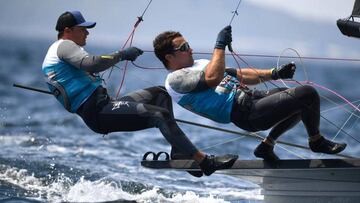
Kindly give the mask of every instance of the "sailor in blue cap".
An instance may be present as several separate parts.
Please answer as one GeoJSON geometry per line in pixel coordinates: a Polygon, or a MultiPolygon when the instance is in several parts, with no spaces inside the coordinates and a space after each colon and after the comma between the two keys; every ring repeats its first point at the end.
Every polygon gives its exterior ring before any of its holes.
{"type": "Polygon", "coordinates": [[[84,46],[86,42],[85,40],[87,35],[89,34],[86,29],[95,27],[96,23],[97,22],[87,22],[79,11],[68,11],[59,16],[55,29],[58,31],[58,37],[59,39],[63,37],[64,33],[71,31],[77,31],[78,29],[87,34],[82,34],[81,37],[78,35],[76,36],[80,37],[74,41],[74,42],[80,46],[84,46]]]}

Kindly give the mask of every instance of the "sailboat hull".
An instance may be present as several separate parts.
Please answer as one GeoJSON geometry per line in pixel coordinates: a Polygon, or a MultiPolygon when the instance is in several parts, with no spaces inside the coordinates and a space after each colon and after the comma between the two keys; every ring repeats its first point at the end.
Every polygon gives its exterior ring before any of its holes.
{"type": "MultiPolygon", "coordinates": [[[[310,159],[306,160],[281,160],[275,163],[270,163],[260,160],[237,160],[231,168],[217,171],[217,173],[229,175],[258,184],[261,188],[266,202],[275,202],[279,203],[284,202],[360,202],[360,159],[310,159]]],[[[199,170],[198,164],[191,160],[145,161],[141,162],[144,167],[156,169],[193,170],[199,170]]]]}

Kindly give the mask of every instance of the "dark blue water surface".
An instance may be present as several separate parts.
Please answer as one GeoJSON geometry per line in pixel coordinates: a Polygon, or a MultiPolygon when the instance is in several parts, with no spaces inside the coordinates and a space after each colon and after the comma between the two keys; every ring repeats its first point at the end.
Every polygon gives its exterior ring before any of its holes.
{"type": "MultiPolygon", "coordinates": [[[[156,128],[135,132],[113,133],[105,136],[96,134],[89,130],[77,116],[66,112],[52,96],[44,94],[12,87],[13,82],[41,88],[46,88],[41,71],[42,60],[51,41],[28,40],[3,37],[0,40],[0,199],[4,202],[108,202],[112,201],[127,202],[262,202],[263,198],[257,185],[229,176],[218,174],[198,179],[183,172],[166,170],[158,171],[146,169],[140,166],[142,155],[148,151],[169,151],[170,147],[156,128]]],[[[357,106],[360,98],[359,79],[360,73],[359,62],[305,60],[302,67],[299,60],[293,60],[299,65],[295,78],[300,81],[308,79],[339,93],[357,106]]],[[[337,96],[326,90],[317,88],[322,96],[322,114],[326,119],[321,119],[321,129],[323,134],[330,138],[348,143],[348,147],[344,153],[357,157],[360,149],[359,144],[355,139],[360,140],[359,131],[358,111],[352,116],[353,109],[337,96]],[[339,131],[333,124],[344,129],[351,137],[339,131]]],[[[259,141],[254,139],[212,130],[180,124],[191,140],[200,148],[207,152],[216,154],[231,153],[239,154],[242,159],[255,159],[252,153],[259,141]]],[[[121,90],[122,94],[141,88],[156,85],[162,85],[166,72],[162,70],[143,70],[130,65],[127,70],[124,85],[121,90]]],[[[319,158],[319,154],[297,149],[280,144],[276,151],[280,157],[286,159],[319,158]]],[[[182,119],[233,130],[242,131],[232,125],[221,125],[195,115],[182,109],[174,104],[176,117],[182,119]]],[[[307,136],[303,125],[299,124],[280,139],[281,140],[307,146],[307,136]]],[[[120,83],[124,64],[120,63],[113,71],[110,79],[106,79],[109,91],[114,96],[120,83]]],[[[275,67],[277,58],[267,59],[244,57],[248,63],[256,67],[275,67]]],[[[136,63],[143,66],[162,67],[152,52],[146,52],[136,63]]],[[[95,54],[110,53],[116,48],[108,47],[88,47],[89,51],[95,54]]],[[[237,67],[230,56],[227,60],[227,65],[237,67]]],[[[206,55],[195,55],[195,58],[203,57],[210,58],[206,55]]],[[[255,88],[265,89],[264,84],[255,88]]],[[[287,59],[280,59],[281,63],[287,62],[287,59]]],[[[109,78],[106,72],[103,78],[109,78]]],[[[269,88],[274,86],[268,83],[269,88]]]]}

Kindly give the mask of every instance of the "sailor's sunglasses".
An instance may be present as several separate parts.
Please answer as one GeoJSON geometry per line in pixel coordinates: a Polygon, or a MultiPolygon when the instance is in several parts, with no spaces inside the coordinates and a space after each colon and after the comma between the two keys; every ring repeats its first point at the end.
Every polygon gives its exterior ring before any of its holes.
{"type": "Polygon", "coordinates": [[[183,43],[178,47],[173,49],[174,52],[177,51],[185,52],[189,51],[190,47],[191,46],[187,43],[189,42],[185,42],[183,43]]]}

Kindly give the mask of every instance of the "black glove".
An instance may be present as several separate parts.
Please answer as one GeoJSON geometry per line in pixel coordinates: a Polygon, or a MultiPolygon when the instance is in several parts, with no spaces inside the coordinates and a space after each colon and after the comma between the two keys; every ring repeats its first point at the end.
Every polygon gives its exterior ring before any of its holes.
{"type": "Polygon", "coordinates": [[[217,42],[216,40],[215,48],[221,49],[225,50],[225,47],[232,43],[232,32],[231,27],[232,26],[228,25],[220,31],[217,37],[217,42]]]}
{"type": "Polygon", "coordinates": [[[287,79],[292,78],[295,72],[296,68],[296,66],[294,62],[293,62],[286,64],[282,65],[278,68],[273,68],[271,73],[271,77],[273,80],[282,79],[287,79]]]}
{"type": "Polygon", "coordinates": [[[120,55],[121,61],[126,60],[134,61],[134,60],[139,56],[144,52],[140,49],[135,47],[130,47],[128,48],[127,48],[122,51],[120,51],[120,55]]]}

